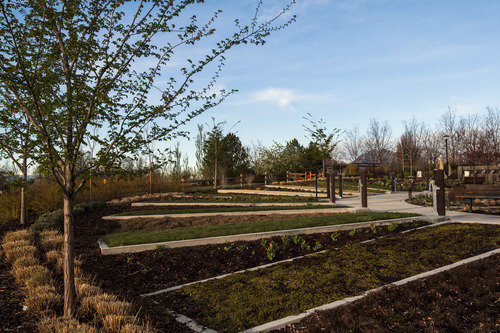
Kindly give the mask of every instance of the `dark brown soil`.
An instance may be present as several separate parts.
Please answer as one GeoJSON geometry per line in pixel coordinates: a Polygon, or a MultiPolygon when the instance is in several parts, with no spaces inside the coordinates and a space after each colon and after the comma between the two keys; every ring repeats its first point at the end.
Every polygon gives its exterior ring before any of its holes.
{"type": "MultiPolygon", "coordinates": [[[[188,227],[201,226],[229,224],[271,220],[279,219],[283,218],[290,219],[306,216],[312,216],[327,215],[331,213],[322,213],[306,214],[300,214],[278,215],[280,214],[266,215],[236,216],[208,216],[192,218],[193,217],[175,217],[153,218],[149,219],[145,218],[138,218],[118,220],[117,221],[119,228],[113,232],[122,232],[144,230],[149,231],[171,229],[181,227],[188,227]]],[[[171,206],[167,210],[182,209],[187,207],[171,206]]],[[[157,209],[157,207],[145,207],[140,210],[152,209],[151,210],[157,209]]],[[[197,206],[189,208],[208,208],[204,207],[197,206]]]]}

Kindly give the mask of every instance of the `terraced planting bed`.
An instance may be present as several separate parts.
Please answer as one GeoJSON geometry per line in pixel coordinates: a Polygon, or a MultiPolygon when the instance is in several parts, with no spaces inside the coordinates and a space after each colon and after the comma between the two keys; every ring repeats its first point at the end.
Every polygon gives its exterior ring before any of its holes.
{"type": "Polygon", "coordinates": [[[158,302],[194,319],[203,325],[219,331],[236,332],[282,318],[341,299],[358,295],[368,290],[455,262],[474,255],[496,249],[500,244],[500,227],[496,226],[455,224],[423,229],[409,233],[388,236],[369,243],[349,245],[334,251],[255,271],[235,274],[223,278],[186,286],[176,291],[155,296],[154,301],[158,302]]]}
{"type": "Polygon", "coordinates": [[[318,227],[333,226],[394,219],[409,218],[417,216],[418,214],[398,213],[364,212],[354,213],[316,216],[300,217],[289,219],[282,219],[262,221],[256,221],[251,215],[245,222],[226,224],[219,224],[199,226],[193,226],[181,227],[178,223],[175,228],[162,229],[147,231],[134,231],[109,234],[102,237],[102,239],[109,247],[142,244],[168,242],[193,239],[227,236],[232,235],[244,235],[267,232],[292,230],[297,233],[299,229],[308,229],[318,227]]]}

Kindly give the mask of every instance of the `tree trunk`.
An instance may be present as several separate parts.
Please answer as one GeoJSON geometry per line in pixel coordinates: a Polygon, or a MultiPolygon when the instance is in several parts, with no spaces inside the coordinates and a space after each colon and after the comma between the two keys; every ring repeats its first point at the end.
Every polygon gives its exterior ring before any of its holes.
{"type": "Polygon", "coordinates": [[[22,171],[23,177],[23,186],[21,187],[20,200],[20,223],[21,225],[25,225],[26,221],[26,211],[27,213],[26,204],[26,189],[28,174],[27,163],[27,159],[25,156],[23,159],[22,171]]]}
{"type": "Polygon", "coordinates": [[[92,184],[92,176],[89,180],[89,196],[90,202],[93,202],[92,184]]]}
{"type": "Polygon", "coordinates": [[[69,317],[73,316],[75,309],[75,291],[74,268],[74,241],[73,218],[73,209],[74,201],[73,197],[64,194],[64,249],[63,247],[64,255],[64,316],[69,317]]]}

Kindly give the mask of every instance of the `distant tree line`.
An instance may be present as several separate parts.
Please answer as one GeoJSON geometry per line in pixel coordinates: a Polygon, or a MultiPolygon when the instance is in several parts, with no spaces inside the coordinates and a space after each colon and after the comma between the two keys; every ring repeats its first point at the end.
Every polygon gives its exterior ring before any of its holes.
{"type": "Polygon", "coordinates": [[[309,140],[308,144],[302,145],[296,137],[284,142],[275,142],[267,147],[258,141],[245,146],[234,131],[224,134],[223,123],[215,124],[206,134],[201,126],[196,140],[197,150],[197,167],[189,174],[203,178],[213,178],[216,168],[219,178],[230,177],[237,177],[241,174],[272,175],[283,177],[287,171],[296,173],[307,172],[315,172],[318,167],[322,173],[322,160],[329,159],[348,164],[353,163],[375,163],[379,165],[378,170],[385,173],[395,172],[403,176],[413,174],[418,170],[427,170],[437,164],[440,159],[444,165],[449,162],[449,170],[455,170],[458,165],[491,165],[500,163],[500,109],[487,107],[485,112],[462,116],[458,115],[456,110],[449,108],[442,115],[434,127],[414,117],[403,122],[403,131],[399,136],[395,136],[388,122],[372,118],[363,133],[357,125],[344,131],[329,126],[321,119],[316,121],[312,115],[304,116],[306,136],[309,140]]]}

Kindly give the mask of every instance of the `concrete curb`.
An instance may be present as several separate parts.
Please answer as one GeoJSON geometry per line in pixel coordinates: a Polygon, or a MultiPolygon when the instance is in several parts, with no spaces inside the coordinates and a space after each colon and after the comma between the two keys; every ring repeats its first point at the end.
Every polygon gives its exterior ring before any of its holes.
{"type": "Polygon", "coordinates": [[[199,217],[212,216],[240,216],[263,215],[291,215],[305,213],[303,214],[320,213],[338,214],[345,213],[349,213],[356,212],[356,209],[352,208],[320,208],[316,209],[286,210],[257,211],[245,212],[246,211],[234,212],[226,212],[204,213],[169,214],[149,215],[121,216],[114,215],[106,216],[102,217],[103,220],[121,220],[141,218],[163,218],[167,217],[180,218],[199,217]]]}
{"type": "Polygon", "coordinates": [[[248,234],[243,234],[222,236],[187,240],[164,242],[123,246],[110,247],[100,239],[98,242],[102,255],[116,255],[124,253],[136,253],[155,249],[159,246],[165,248],[172,248],[214,244],[222,244],[227,241],[231,242],[240,241],[249,241],[279,236],[298,234],[310,234],[326,232],[331,232],[345,230],[351,230],[355,228],[368,228],[372,223],[377,226],[384,226],[392,224],[394,222],[402,223],[410,221],[419,220],[427,221],[435,223],[445,220],[440,218],[424,216],[401,219],[384,220],[356,223],[308,228],[282,230],[248,234]]]}
{"type": "MultiPolygon", "coordinates": [[[[311,197],[315,197],[317,193],[313,192],[304,192],[282,191],[271,191],[261,190],[229,189],[219,189],[218,192],[220,194],[254,194],[272,196],[292,196],[311,197]]],[[[318,198],[326,198],[326,193],[318,193],[318,198]]]]}

